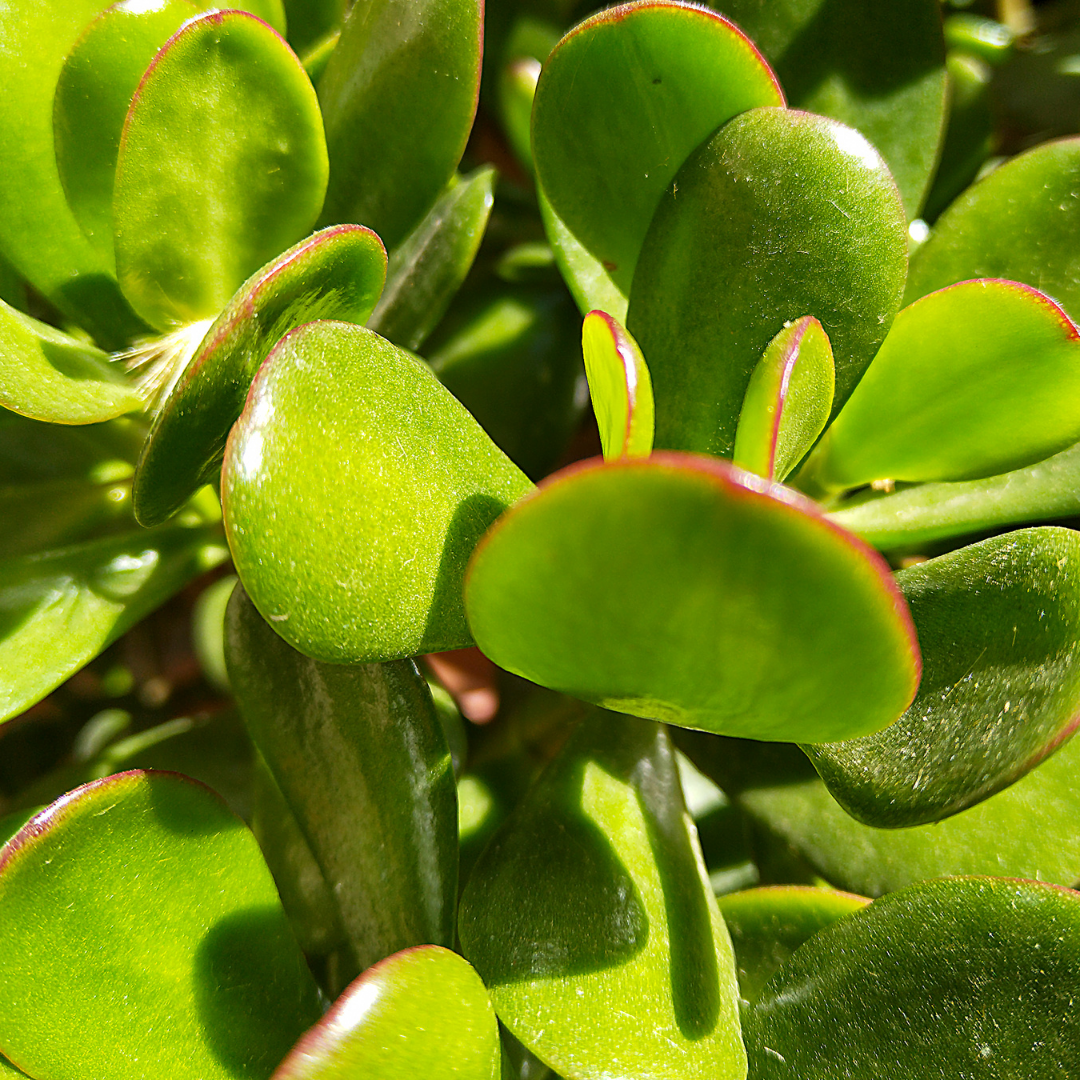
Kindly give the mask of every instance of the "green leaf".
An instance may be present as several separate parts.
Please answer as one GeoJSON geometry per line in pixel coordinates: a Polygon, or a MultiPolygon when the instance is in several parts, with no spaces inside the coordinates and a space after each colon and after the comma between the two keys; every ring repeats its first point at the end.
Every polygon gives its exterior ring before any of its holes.
{"type": "Polygon", "coordinates": [[[496,524],[473,556],[465,589],[470,626],[481,649],[500,666],[529,680],[613,709],[685,726],[764,739],[825,740],[805,733],[830,731],[834,740],[876,730],[896,719],[910,702],[918,680],[918,652],[905,606],[883,563],[853,538],[827,524],[808,500],[714,459],[667,453],[641,461],[578,464],[555,475],[496,524]]]}
{"type": "Polygon", "coordinates": [[[717,0],[712,6],[733,18],[753,39],[773,65],[792,106],[828,116],[859,130],[880,151],[897,180],[909,218],[916,217],[935,168],[946,115],[945,50],[938,4],[933,0],[894,0],[885,4],[868,4],[861,0],[717,0]]]}
{"type": "Polygon", "coordinates": [[[477,106],[482,42],[482,4],[477,0],[372,0],[353,8],[318,86],[330,157],[330,180],[321,222],[358,221],[375,229],[390,250],[398,246],[428,212],[453,175],[464,150],[477,106]]]}
{"type": "Polygon", "coordinates": [[[535,172],[531,140],[531,118],[533,102],[542,66],[540,59],[532,56],[516,58],[505,67],[500,76],[498,91],[498,101],[500,117],[507,138],[518,160],[531,174],[535,172]]]}
{"type": "Polygon", "coordinates": [[[562,1074],[588,1080],[615,1075],[695,1080],[745,1077],[744,1051],[740,1040],[734,963],[729,940],[706,878],[695,834],[683,805],[673,751],[664,730],[646,721],[596,712],[583,721],[555,761],[530,790],[480,858],[462,898],[459,931],[464,951],[488,986],[500,1019],[536,1056],[562,1074]]]}
{"type": "Polygon", "coordinates": [[[840,888],[875,897],[920,880],[948,875],[995,874],[1048,881],[1070,886],[1080,879],[1080,835],[1076,827],[1080,809],[1075,780],[1080,764],[1080,740],[1073,740],[1013,785],[974,807],[935,824],[884,830],[858,823],[837,804],[798,747],[733,740],[679,731],[679,746],[771,835],[806,859],[820,874],[840,888]]]}
{"type": "Polygon", "coordinates": [[[530,488],[529,482],[496,448],[423,363],[363,327],[319,321],[292,331],[270,354],[258,374],[226,449],[222,488],[227,532],[239,575],[254,604],[283,638],[306,655],[333,663],[392,659],[472,644],[463,609],[462,585],[467,558],[490,522],[530,488]]]}
{"type": "Polygon", "coordinates": [[[39,805],[30,809],[18,810],[0,817],[0,848],[16,835],[29,820],[44,808],[39,805]]]}
{"type": "Polygon", "coordinates": [[[284,0],[284,6],[288,21],[288,40],[293,49],[300,55],[320,39],[340,28],[347,11],[347,0],[284,0]]]}
{"type": "Polygon", "coordinates": [[[15,412],[43,421],[68,424],[91,424],[143,409],[143,402],[119,365],[95,347],[22,313],[0,301],[0,405],[15,412]]]}
{"type": "Polygon", "coordinates": [[[177,774],[130,772],[82,786],[39,814],[4,848],[0,861],[0,947],[6,960],[0,973],[0,992],[7,1003],[0,1021],[0,1046],[9,1058],[34,1077],[103,1075],[122,1080],[165,1074],[180,1080],[232,1080],[237,1077],[266,1077],[302,1031],[320,1016],[317,991],[289,928],[270,877],[251,834],[210,790],[177,774]]]}
{"type": "Polygon", "coordinates": [[[620,6],[593,16],[566,35],[547,59],[537,87],[533,113],[533,151],[539,182],[557,215],[588,250],[606,267],[623,292],[627,292],[649,224],[663,193],[693,150],[721,125],[749,107],[783,105],[783,95],[772,72],[749,39],[732,24],[706,9],[665,1],[620,6]]]}
{"type": "Polygon", "coordinates": [[[654,406],[649,372],[639,347],[632,337],[614,318],[602,311],[592,311],[585,317],[582,327],[582,347],[594,412],[597,420],[605,460],[647,457],[652,450],[654,406]]]}
{"type": "Polygon", "coordinates": [[[803,457],[824,429],[832,407],[835,384],[835,370],[831,345],[819,321],[807,315],[783,328],[770,343],[751,375],[737,425],[734,449],[734,463],[770,480],[783,481],[803,457]]]}
{"type": "Polygon", "coordinates": [[[1080,515],[1080,446],[1075,446],[1026,468],[985,479],[962,482],[926,484],[900,489],[889,495],[868,491],[842,504],[828,517],[880,549],[924,545],[928,542],[1018,523],[1080,515]]]}
{"type": "Polygon", "coordinates": [[[901,571],[896,577],[913,614],[925,666],[918,694],[904,717],[885,730],[860,739],[803,748],[839,803],[860,821],[879,827],[909,826],[935,821],[983,800],[1021,777],[1069,739],[1080,722],[1080,594],[1074,585],[1080,563],[1080,535],[1063,529],[1041,527],[998,536],[901,571]]]}
{"type": "Polygon", "coordinates": [[[85,25],[109,5],[110,0],[66,0],[62,5],[43,4],[38,0],[12,0],[0,7],[0,35],[5,52],[4,92],[0,97],[0,196],[0,248],[15,268],[66,315],[77,318],[106,348],[121,347],[130,336],[146,329],[125,301],[107,265],[86,240],[68,206],[58,175],[53,137],[53,95],[65,59],[85,25]]]}
{"type": "Polygon", "coordinates": [[[0,1077],[9,1077],[15,1080],[26,1075],[12,1065],[4,1057],[0,1056],[0,1077]]]}
{"type": "Polygon", "coordinates": [[[0,720],[11,719],[39,700],[199,573],[219,564],[227,555],[217,527],[185,527],[189,522],[150,532],[140,530],[68,547],[0,561],[0,720]]]}
{"type": "Polygon", "coordinates": [[[123,418],[96,425],[66,426],[35,421],[8,411],[0,410],[0,485],[13,486],[60,480],[106,482],[111,479],[121,479],[130,474],[145,434],[142,424],[132,419],[123,418]]]}
{"type": "Polygon", "coordinates": [[[398,950],[425,943],[452,945],[457,884],[457,801],[451,758],[425,682],[412,661],[353,666],[323,664],[298,654],[267,625],[240,588],[234,594],[227,617],[227,660],[232,686],[249,731],[304,834],[338,906],[356,973],[398,950]]]}
{"type": "Polygon", "coordinates": [[[112,210],[114,180],[122,131],[130,104],[144,73],[161,46],[189,19],[198,14],[199,8],[189,0],[155,0],[149,4],[139,0],[123,0],[107,8],[87,26],[68,55],[56,85],[53,118],[57,166],[68,204],[81,229],[111,273],[115,274],[112,210]]]}
{"type": "Polygon", "coordinates": [[[361,1075],[367,1080],[397,1080],[409,1076],[441,1080],[498,1080],[500,1073],[500,1051],[498,1030],[490,996],[473,968],[456,953],[432,944],[402,951],[375,965],[354,981],[321,1022],[309,1031],[275,1072],[273,1080],[348,1080],[361,1075]]]}
{"type": "Polygon", "coordinates": [[[883,340],[900,305],[905,275],[907,238],[903,212],[893,180],[876,150],[856,131],[830,120],[784,109],[754,109],[732,120],[690,157],[656,211],[634,279],[628,322],[650,364],[657,404],[657,446],[731,455],[739,414],[752,371],[784,322],[811,315],[820,321],[833,348],[835,363],[834,415],[848,397],[883,340]]]}
{"type": "Polygon", "coordinates": [[[120,147],[113,204],[116,265],[124,293],[140,315],[160,330],[219,315],[236,289],[256,270],[307,232],[319,211],[326,185],[327,159],[316,95],[294,54],[270,28],[251,15],[235,11],[210,13],[186,24],[157,55],[131,103],[120,147]]]}
{"type": "Polygon", "coordinates": [[[1080,281],[1075,273],[1074,256],[1080,241],[1080,138],[1048,142],[1009,161],[962,194],[939,219],[928,239],[912,259],[906,298],[908,303],[945,286],[974,278],[1000,278],[1021,282],[1048,294],[1063,306],[1074,320],[1080,319],[1080,281]]]}
{"type": "Polygon", "coordinates": [[[1050,456],[1080,439],[1080,413],[1073,404],[1080,393],[1080,332],[1061,308],[1046,296],[1014,282],[981,280],[961,283],[933,293],[901,311],[880,350],[848,402],[808,460],[804,473],[825,490],[851,488],[879,480],[931,481],[972,479],[1012,470],[1050,456]]]}
{"type": "Polygon", "coordinates": [[[237,292],[208,332],[157,414],[139,460],[133,491],[136,515],[144,526],[159,524],[174,514],[198,487],[217,478],[228,433],[239,416],[255,373],[277,341],[296,326],[318,319],[332,318],[362,324],[373,311],[386,275],[386,253],[377,235],[359,226],[337,226],[311,235],[255,273],[237,292]]]}
{"type": "Polygon", "coordinates": [[[831,1080],[838,1076],[872,1076],[887,1080],[935,1080],[942,1076],[1028,1077],[1073,1075],[1080,1067],[1080,1030],[1073,1002],[1080,988],[1080,901],[1073,892],[1039,883],[977,879],[924,882],[882,899],[821,932],[800,948],[768,985],[745,1019],[751,1074],[761,1080],[797,1076],[802,1080],[831,1080]]]}
{"type": "Polygon", "coordinates": [[[367,325],[393,343],[410,350],[418,350],[439,322],[472,266],[483,238],[494,201],[495,171],[490,167],[483,167],[453,183],[419,224],[391,254],[386,287],[367,325]]]}
{"type": "Polygon", "coordinates": [[[869,903],[867,898],[829,889],[792,885],[757,888],[720,897],[717,902],[730,934],[735,952],[740,991],[744,1003],[752,1003],[758,998],[763,987],[801,945],[819,931],[869,903]]]}

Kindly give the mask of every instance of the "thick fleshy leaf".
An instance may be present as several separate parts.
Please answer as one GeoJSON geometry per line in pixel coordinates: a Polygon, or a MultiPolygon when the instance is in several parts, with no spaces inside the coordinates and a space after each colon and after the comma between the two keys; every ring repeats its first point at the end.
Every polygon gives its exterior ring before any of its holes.
{"type": "Polygon", "coordinates": [[[1005,1077],[1070,1076],[1080,1070],[1080,1024],[1073,1004],[1080,989],[1080,899],[1071,891],[1036,882],[972,879],[924,882],[884,898],[815,935],[775,976],[745,1017],[751,1075],[762,1080],[831,1080],[839,1076],[873,1076],[888,1080],[936,1080],[941,1076],[1005,1077]]]}
{"type": "Polygon", "coordinates": [[[837,887],[875,897],[923,879],[960,874],[993,874],[1038,879],[1071,886],[1080,879],[1080,802],[1075,781],[1080,762],[1080,741],[1074,739],[1016,783],[976,806],[935,824],[882,830],[859,823],[838,805],[798,747],[734,740],[690,732],[678,732],[680,747],[754,819],[837,887]]]}
{"type": "Polygon", "coordinates": [[[925,484],[898,489],[893,493],[866,492],[841,505],[829,518],[881,549],[924,545],[931,541],[983,531],[1005,525],[1080,515],[1080,446],[1074,446],[1052,457],[1020,470],[975,481],[925,484]]]}
{"type": "Polygon", "coordinates": [[[87,26],[66,59],[57,84],[54,102],[54,132],[57,165],[69,206],[81,228],[105,264],[115,273],[112,212],[113,187],[121,136],[130,103],[148,66],[161,46],[188,20],[201,10],[189,0],[119,0],[87,26]]]}
{"type": "Polygon", "coordinates": [[[16,1068],[2,1056],[0,1056],[0,1077],[16,1079],[25,1077],[25,1074],[16,1068]]]}
{"type": "Polygon", "coordinates": [[[0,301],[0,405],[20,414],[48,422],[70,424],[89,424],[111,419],[125,413],[141,411],[144,403],[119,365],[98,349],[34,319],[0,301]]]}
{"type": "Polygon", "coordinates": [[[283,638],[306,655],[334,663],[386,660],[472,644],[464,613],[462,586],[467,558],[490,523],[531,487],[528,481],[500,452],[422,362],[368,330],[342,323],[318,322],[297,329],[279,343],[262,366],[226,448],[222,487],[227,532],[239,575],[254,604],[283,638]]]}
{"type": "Polygon", "coordinates": [[[217,527],[186,528],[187,522],[152,532],[138,531],[0,562],[0,720],[10,719],[38,701],[196,575],[220,563],[228,556],[217,527]]]}
{"type": "Polygon", "coordinates": [[[612,1076],[646,1076],[660,1080],[741,1080],[745,1075],[744,1051],[739,1036],[736,980],[730,942],[709,887],[692,825],[683,805],[673,751],[664,730],[646,721],[597,712],[583,721],[555,761],[537,781],[481,856],[462,898],[459,931],[464,951],[490,990],[500,1019],[535,1055],[563,1075],[589,1080],[612,1076]]]}
{"type": "Polygon", "coordinates": [[[496,524],[472,557],[465,597],[471,628],[481,649],[501,667],[551,688],[612,708],[681,725],[769,740],[790,739],[795,732],[835,732],[831,739],[875,731],[896,719],[911,701],[919,675],[918,651],[905,606],[884,564],[853,537],[829,526],[807,499],[714,459],[666,452],[638,462],[580,463],[554,476],[496,524]]]}
{"type": "Polygon", "coordinates": [[[457,884],[457,800],[451,758],[425,682],[412,661],[353,666],[323,664],[298,654],[265,623],[241,588],[234,592],[227,618],[227,660],[233,689],[250,733],[307,840],[337,903],[356,974],[389,954],[421,943],[452,945],[457,884]]]}
{"type": "Polygon", "coordinates": [[[367,325],[392,342],[410,350],[419,349],[440,320],[473,264],[483,238],[494,201],[495,171],[484,166],[466,177],[457,179],[413,231],[391,254],[386,287],[367,325]]]}
{"type": "Polygon", "coordinates": [[[803,457],[823,430],[831,411],[835,386],[835,370],[831,345],[819,321],[807,315],[783,328],[768,346],[752,373],[739,417],[733,452],[734,463],[770,480],[783,481],[803,457]]]}
{"type": "Polygon", "coordinates": [[[930,481],[971,479],[1012,470],[1049,456],[1080,440],[1080,332],[1057,303],[1029,287],[1006,281],[982,280],[958,284],[935,292],[904,309],[854,393],[807,463],[806,474],[827,491],[850,488],[881,480],[930,481]]]}
{"type": "Polygon", "coordinates": [[[479,86],[483,6],[481,0],[375,0],[354,7],[318,86],[331,164],[322,222],[357,221],[374,229],[391,250],[399,245],[427,213],[452,177],[463,152],[475,113],[479,86]]]}
{"type": "Polygon", "coordinates": [[[624,292],[629,288],[643,240],[662,195],[692,151],[718,127],[748,108],[783,105],[783,95],[773,73],[752,44],[734,25],[706,9],[662,0],[624,5],[596,14],[566,35],[547,60],[539,80],[533,112],[533,150],[537,174],[552,207],[571,232],[606,267],[624,292]]]}
{"type": "Polygon", "coordinates": [[[782,0],[763,4],[760,0],[717,0],[711,6],[731,17],[757,44],[774,67],[792,106],[828,116],[857,129],[881,152],[897,180],[910,219],[916,216],[935,168],[946,112],[945,50],[938,4],[933,0],[896,0],[882,5],[859,0],[782,0]]]}
{"type": "Polygon", "coordinates": [[[284,7],[288,23],[288,41],[297,53],[301,54],[321,39],[339,28],[345,17],[347,10],[347,0],[284,0],[284,7]]]}
{"type": "Polygon", "coordinates": [[[757,999],[763,987],[801,945],[819,931],[869,903],[867,898],[835,890],[802,886],[772,886],[735,893],[718,898],[719,908],[730,933],[735,952],[740,991],[744,1002],[751,1003],[757,999]]]}
{"type": "Polygon", "coordinates": [[[317,98],[298,60],[273,30],[252,15],[233,11],[210,13],[186,24],[157,55],[134,96],[124,128],[116,172],[113,211],[116,266],[125,295],[142,317],[160,330],[218,315],[244,280],[310,229],[322,203],[327,173],[327,159],[317,98]]]}
{"type": "Polygon", "coordinates": [[[958,198],[939,219],[930,236],[913,258],[907,289],[908,303],[953,283],[976,278],[1000,278],[1022,282],[1050,295],[1075,319],[1080,319],[1080,279],[1076,276],[1074,254],[1080,243],[1080,139],[1074,138],[1043,144],[1005,163],[958,198]]]}
{"type": "Polygon", "coordinates": [[[500,1052],[498,1029],[489,994],[473,968],[456,953],[432,944],[399,952],[369,969],[349,987],[328,1014],[304,1036],[274,1074],[274,1080],[349,1080],[360,1075],[369,1080],[397,1080],[409,1076],[443,1080],[499,1080],[500,1052]]]}
{"type": "Polygon", "coordinates": [[[0,1021],[0,1049],[33,1077],[102,1076],[135,1080],[151,1075],[206,1080],[267,1076],[305,1027],[320,1016],[317,991],[283,913],[270,876],[249,831],[209,789],[178,774],[128,772],[78,788],[39,814],[3,849],[0,858],[0,940],[5,961],[0,973],[0,992],[7,1003],[0,1021]]]}
{"type": "Polygon", "coordinates": [[[832,345],[835,362],[835,414],[848,397],[883,340],[901,303],[907,260],[904,216],[894,183],[877,151],[856,131],[826,118],[783,109],[753,109],[728,123],[690,158],[661,202],[644,245],[632,289],[628,323],[649,362],[657,402],[656,445],[729,456],[734,444],[736,424],[752,371],[785,322],[809,315],[819,319],[832,345]]]}
{"type": "Polygon", "coordinates": [[[53,94],[65,59],[85,25],[109,5],[110,0],[67,0],[63,5],[43,4],[38,0],[12,0],[0,7],[0,38],[4,43],[4,92],[0,97],[0,209],[0,249],[21,274],[68,316],[74,316],[105,348],[121,347],[131,335],[146,329],[128,306],[106,264],[86,240],[68,206],[58,175],[53,136],[53,94]]]}
{"type": "Polygon", "coordinates": [[[585,406],[578,316],[562,287],[541,286],[491,284],[452,310],[427,344],[425,353],[439,380],[463,403],[496,444],[532,479],[546,475],[561,457],[580,422],[585,406]]]}
{"type": "Polygon", "coordinates": [[[313,234],[261,269],[245,283],[209,330],[199,348],[160,409],[141,454],[133,491],[136,515],[144,526],[159,524],[175,513],[199,486],[214,479],[219,472],[228,433],[242,410],[251,382],[267,354],[283,335],[297,326],[318,319],[336,319],[361,324],[370,316],[382,288],[386,272],[386,253],[377,235],[360,226],[338,226],[313,234]]]}
{"type": "Polygon", "coordinates": [[[0,817],[0,848],[19,832],[25,824],[43,808],[39,806],[32,809],[15,811],[0,817]]]}
{"type": "Polygon", "coordinates": [[[835,797],[855,818],[878,827],[908,826],[934,821],[981,801],[1019,778],[1060,747],[1080,724],[1080,590],[1076,585],[1080,561],[1080,535],[1064,529],[1042,528],[1009,533],[914,566],[897,574],[917,630],[925,667],[918,694],[906,714],[886,730],[857,740],[803,747],[835,797]]]}
{"type": "Polygon", "coordinates": [[[532,106],[542,65],[537,56],[518,57],[504,69],[500,77],[498,95],[500,117],[505,134],[518,160],[530,173],[534,172],[531,137],[531,122],[532,106]]]}
{"type": "Polygon", "coordinates": [[[652,450],[654,407],[651,382],[645,360],[632,336],[611,316],[601,311],[593,311],[586,316],[582,328],[582,347],[594,412],[597,420],[605,460],[647,457],[652,450]]]}

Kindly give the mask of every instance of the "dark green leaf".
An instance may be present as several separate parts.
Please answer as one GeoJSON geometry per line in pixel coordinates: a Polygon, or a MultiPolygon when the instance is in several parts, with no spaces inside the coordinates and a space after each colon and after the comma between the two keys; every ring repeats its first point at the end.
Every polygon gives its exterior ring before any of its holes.
{"type": "Polygon", "coordinates": [[[613,317],[601,311],[593,311],[586,316],[582,328],[582,346],[591,397],[605,459],[648,457],[653,448],[654,405],[649,372],[637,343],[613,317]]]}

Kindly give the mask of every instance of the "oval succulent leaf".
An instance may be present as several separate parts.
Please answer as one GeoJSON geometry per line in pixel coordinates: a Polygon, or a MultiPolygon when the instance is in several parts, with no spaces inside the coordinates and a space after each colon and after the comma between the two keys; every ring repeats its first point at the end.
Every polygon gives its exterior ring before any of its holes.
{"type": "Polygon", "coordinates": [[[612,1076],[647,1076],[660,1080],[742,1080],[746,1066],[739,1030],[734,963],[729,940],[707,881],[693,827],[684,809],[672,747],[662,728],[646,721],[596,712],[584,719],[558,757],[533,786],[482,854],[462,898],[459,929],[463,950],[487,984],[500,1019],[530,1051],[561,1074],[589,1080],[612,1076]]]}
{"type": "Polygon", "coordinates": [[[326,186],[327,158],[317,97],[297,58],[273,30],[252,15],[234,11],[211,13],[189,22],[164,46],[145,75],[130,106],[119,151],[113,205],[116,264],[124,293],[142,317],[159,330],[218,316],[237,288],[257,269],[309,230],[319,212],[326,186]]]}
{"type": "Polygon", "coordinates": [[[478,0],[376,0],[353,8],[318,86],[331,164],[323,224],[354,220],[373,228],[392,250],[419,224],[451,179],[463,153],[477,107],[482,45],[482,3],[478,0]]]}
{"type": "Polygon", "coordinates": [[[498,1080],[500,1073],[500,1047],[498,1029],[490,996],[475,971],[460,955],[432,944],[390,955],[353,982],[326,1016],[303,1037],[275,1072],[272,1080],[349,1080],[360,1075],[370,1080],[397,1080],[408,1075],[436,1080],[498,1080]]]}
{"type": "Polygon", "coordinates": [[[709,10],[666,0],[625,4],[596,14],[566,35],[549,57],[539,79],[533,113],[533,150],[537,174],[551,205],[573,234],[609,270],[624,292],[628,289],[641,246],[660,197],[692,150],[733,116],[755,106],[783,105],[783,95],[773,73],[752,44],[734,25],[709,10]]]}
{"type": "Polygon", "coordinates": [[[774,68],[792,106],[830,117],[857,129],[881,152],[897,181],[909,218],[916,217],[937,164],[947,109],[946,56],[939,5],[932,0],[896,0],[887,4],[868,4],[860,0],[786,0],[781,4],[747,0],[717,0],[711,5],[733,19],[757,43],[774,68]]]}
{"type": "Polygon", "coordinates": [[[91,424],[143,409],[143,401],[119,365],[98,349],[34,319],[0,301],[0,403],[3,407],[34,419],[63,424],[91,424]]]}
{"type": "Polygon", "coordinates": [[[412,661],[352,666],[323,664],[298,654],[267,625],[239,587],[230,602],[226,624],[226,656],[231,683],[247,728],[309,843],[338,908],[356,973],[398,950],[423,943],[452,944],[457,886],[457,802],[451,758],[425,682],[412,661]]]}
{"type": "Polygon", "coordinates": [[[1046,295],[1012,281],[981,280],[961,283],[932,293],[901,311],[880,350],[848,402],[806,464],[806,474],[826,490],[850,488],[880,480],[931,481],[971,479],[1012,470],[1049,456],[1080,440],[1080,332],[1063,310],[1046,295]]]}
{"type": "Polygon", "coordinates": [[[835,385],[835,370],[831,345],[819,321],[807,315],[783,328],[768,346],[752,373],[739,417],[734,446],[734,464],[770,480],[783,481],[805,455],[824,428],[831,411],[835,385]]]}
{"type": "Polygon", "coordinates": [[[857,819],[880,828],[915,825],[938,820],[988,797],[1032,769],[1070,737],[1080,721],[1080,536],[1063,528],[1027,529],[996,537],[901,571],[896,578],[912,611],[925,668],[918,693],[907,713],[885,731],[845,742],[803,747],[836,799],[857,819]]]}
{"type": "Polygon", "coordinates": [[[0,1049],[33,1077],[95,1075],[134,1080],[150,1073],[185,1080],[230,1080],[238,1076],[266,1076],[308,1024],[319,1018],[318,992],[290,930],[270,876],[250,832],[208,788],[175,774],[129,772],[91,783],[63,797],[32,820],[0,852],[0,941],[5,959],[0,978],[5,1007],[0,1023],[0,1049]]]}
{"type": "Polygon", "coordinates": [[[832,120],[784,109],[754,109],[732,120],[693,154],[665,195],[653,219],[632,286],[628,325],[648,358],[657,402],[656,445],[729,456],[733,448],[737,421],[753,369],[785,322],[810,315],[821,321],[836,359],[834,415],[846,400],[884,338],[900,305],[906,270],[906,226],[895,184],[879,154],[859,133],[832,120]]]}
{"type": "Polygon", "coordinates": [[[252,379],[272,347],[287,332],[306,322],[331,318],[361,324],[371,315],[384,283],[387,259],[380,239],[368,229],[353,225],[332,227],[306,238],[254,274],[238,291],[210,329],[160,409],[140,456],[133,492],[136,516],[144,526],[159,524],[175,513],[199,486],[214,479],[219,472],[228,433],[242,410],[252,379]]]}
{"type": "Polygon", "coordinates": [[[467,557],[492,520],[532,487],[421,361],[362,327],[318,321],[293,331],[274,348],[258,374],[226,448],[222,487],[227,532],[239,575],[256,607],[284,639],[306,655],[336,664],[390,659],[472,645],[464,614],[462,585],[467,557]]]}
{"type": "Polygon", "coordinates": [[[106,264],[114,274],[112,203],[115,174],[121,136],[128,109],[144,73],[161,46],[188,20],[200,11],[190,0],[121,0],[102,12],[84,31],[68,55],[56,87],[53,118],[57,166],[68,204],[81,229],[106,264]]]}
{"type": "Polygon", "coordinates": [[[647,457],[652,450],[654,406],[649,372],[637,343],[613,317],[601,311],[593,311],[586,316],[582,328],[582,347],[594,412],[597,419],[605,460],[647,457]]]}
{"type": "Polygon", "coordinates": [[[797,1076],[806,1080],[824,1080],[842,1075],[929,1080],[945,1075],[1030,1076],[1070,1075],[1080,1069],[1080,1028],[1073,1004],[1080,987],[1080,901],[1072,891],[1034,882],[974,878],[925,882],[883,898],[814,936],[773,978],[745,1018],[751,1075],[767,1080],[797,1076]]]}
{"type": "Polygon", "coordinates": [[[907,290],[907,303],[956,282],[977,278],[1000,278],[1021,282],[1048,294],[1063,306],[1074,321],[1080,319],[1080,283],[1075,272],[1075,253],[1080,243],[1080,138],[1071,138],[1043,144],[1012,159],[971,187],[948,208],[913,258],[907,290]]]}
{"type": "Polygon", "coordinates": [[[792,885],[756,888],[719,897],[718,904],[730,934],[735,952],[740,991],[745,1006],[756,1000],[764,986],[800,946],[820,930],[871,902],[867,898],[831,889],[792,885]]]}
{"type": "Polygon", "coordinates": [[[670,453],[635,462],[578,464],[549,479],[494,527],[473,556],[465,592],[470,625],[481,649],[499,665],[532,681],[610,708],[685,726],[768,740],[791,739],[796,732],[833,731],[839,739],[880,729],[905,711],[918,681],[918,651],[905,606],[883,563],[854,538],[828,525],[808,500],[714,459],[670,453]]]}

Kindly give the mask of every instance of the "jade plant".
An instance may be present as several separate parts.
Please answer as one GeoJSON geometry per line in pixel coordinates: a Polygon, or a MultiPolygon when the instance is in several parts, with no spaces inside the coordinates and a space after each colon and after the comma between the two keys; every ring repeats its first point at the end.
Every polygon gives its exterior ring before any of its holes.
{"type": "Polygon", "coordinates": [[[12,0],[0,9],[5,92],[0,115],[0,1075],[49,1080],[458,1077],[464,1080],[1074,1076],[1080,1074],[1080,812],[1073,733],[1080,719],[1080,401],[1080,140],[1025,121],[1046,77],[1024,49],[1064,48],[1070,29],[1023,6],[821,0],[636,1],[597,12],[552,0],[254,0],[238,10],[203,9],[197,0],[12,0]],[[187,700],[145,661],[148,626],[189,633],[187,700]]]}

